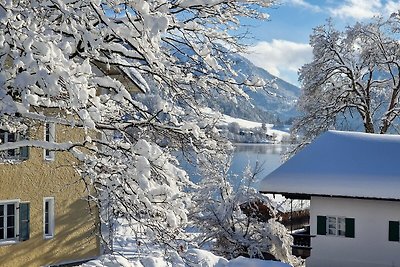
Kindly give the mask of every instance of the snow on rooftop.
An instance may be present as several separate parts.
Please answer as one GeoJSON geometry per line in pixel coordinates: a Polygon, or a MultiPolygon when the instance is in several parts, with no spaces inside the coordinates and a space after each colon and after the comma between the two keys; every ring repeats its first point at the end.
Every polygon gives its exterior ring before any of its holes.
{"type": "Polygon", "coordinates": [[[400,135],[386,135],[333,131],[328,131],[321,136],[266,177],[260,183],[259,188],[261,192],[302,194],[309,195],[321,195],[389,199],[400,200],[400,168],[399,163],[400,135]]]}

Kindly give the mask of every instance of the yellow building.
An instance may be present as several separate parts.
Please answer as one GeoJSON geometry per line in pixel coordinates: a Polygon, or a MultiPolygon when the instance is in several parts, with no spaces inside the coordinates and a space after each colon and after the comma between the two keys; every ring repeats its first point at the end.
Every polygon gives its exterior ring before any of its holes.
{"type": "MultiPolygon", "coordinates": [[[[0,196],[0,266],[44,266],[77,261],[93,258],[100,254],[100,245],[98,235],[97,212],[94,206],[90,207],[87,197],[88,193],[84,183],[73,167],[78,162],[67,152],[57,152],[36,148],[19,148],[1,152],[0,175],[1,179],[0,196]]],[[[29,139],[62,142],[83,139],[78,130],[64,126],[47,123],[41,125],[37,125],[29,130],[29,139]]],[[[12,142],[18,139],[18,134],[1,131],[0,136],[2,143],[12,142]]]]}
{"type": "MultiPolygon", "coordinates": [[[[68,152],[58,151],[57,152],[44,149],[24,147],[10,150],[0,151],[0,267],[37,266],[50,266],[84,261],[99,256],[101,252],[99,233],[100,226],[96,206],[88,202],[88,188],[73,167],[80,163],[68,152]]],[[[30,128],[28,132],[28,139],[60,143],[71,141],[83,141],[84,137],[82,130],[52,123],[38,123],[30,128]]],[[[95,62],[92,67],[97,75],[107,75],[124,83],[127,90],[132,93],[146,91],[145,86],[127,70],[122,70],[115,67],[108,69],[100,64],[95,62]]],[[[1,145],[25,139],[18,133],[12,133],[0,130],[1,145]]]]}

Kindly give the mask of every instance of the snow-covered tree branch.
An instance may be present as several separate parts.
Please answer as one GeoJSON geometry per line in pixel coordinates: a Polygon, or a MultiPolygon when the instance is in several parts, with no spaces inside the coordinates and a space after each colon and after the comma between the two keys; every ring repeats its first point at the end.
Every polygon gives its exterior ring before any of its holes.
{"type": "Polygon", "coordinates": [[[0,151],[24,147],[37,147],[55,151],[69,151],[78,161],[74,165],[89,189],[94,189],[90,196],[102,212],[107,211],[107,215],[127,219],[139,237],[147,236],[144,240],[176,246],[174,242],[182,236],[182,229],[188,222],[187,216],[191,201],[187,188],[194,187],[176,159],[177,150],[200,165],[205,164],[216,172],[219,159],[225,159],[226,149],[230,147],[214,127],[217,118],[212,115],[202,114],[202,107],[198,105],[198,97],[212,97],[216,92],[234,100],[236,96],[246,97],[243,89],[262,88],[266,82],[256,78],[234,79],[236,75],[224,53],[241,51],[243,47],[236,36],[230,34],[240,26],[240,18],[266,19],[264,8],[271,6],[272,0],[140,0],[132,1],[104,0],[63,1],[59,0],[37,1],[5,1],[0,1],[0,128],[4,131],[29,136],[33,128],[46,123],[61,124],[65,132],[80,131],[81,139],[68,142],[29,139],[0,145],[0,151]],[[147,96],[135,97],[132,92],[149,92],[152,87],[159,87],[160,94],[155,102],[141,101],[147,96]]]}

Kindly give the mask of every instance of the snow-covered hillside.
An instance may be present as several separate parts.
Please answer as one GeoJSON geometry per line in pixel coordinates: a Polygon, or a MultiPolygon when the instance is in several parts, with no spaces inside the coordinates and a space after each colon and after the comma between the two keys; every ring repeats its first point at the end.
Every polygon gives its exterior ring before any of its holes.
{"type": "Polygon", "coordinates": [[[297,87],[279,78],[274,76],[267,71],[258,67],[242,56],[238,54],[230,54],[226,55],[233,63],[233,68],[237,75],[235,80],[240,81],[247,76],[256,76],[266,81],[275,81],[270,85],[266,86],[262,89],[255,91],[249,90],[245,92],[249,95],[249,100],[239,98],[236,104],[227,99],[220,97],[215,98],[210,102],[207,103],[209,107],[236,118],[240,118],[255,121],[270,123],[283,123],[291,120],[297,116],[296,106],[297,100],[300,94],[300,88],[297,87]]]}
{"type": "Polygon", "coordinates": [[[230,140],[234,142],[243,142],[258,143],[260,142],[277,143],[285,142],[289,141],[290,135],[289,133],[284,131],[278,130],[273,128],[275,124],[255,122],[248,120],[237,118],[232,117],[227,115],[222,115],[220,122],[218,127],[226,131],[225,133],[230,140]]]}

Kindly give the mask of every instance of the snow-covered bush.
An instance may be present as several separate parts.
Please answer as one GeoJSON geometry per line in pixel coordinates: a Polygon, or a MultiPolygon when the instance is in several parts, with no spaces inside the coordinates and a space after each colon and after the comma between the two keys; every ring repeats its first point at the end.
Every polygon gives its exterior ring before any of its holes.
{"type": "Polygon", "coordinates": [[[208,168],[204,170],[205,176],[210,178],[204,180],[200,192],[204,192],[196,199],[197,209],[194,218],[199,226],[202,233],[199,237],[199,241],[200,246],[210,246],[212,251],[216,254],[231,259],[240,256],[244,256],[253,258],[274,259],[291,264],[293,266],[302,266],[303,262],[302,260],[292,255],[291,250],[293,239],[286,228],[282,224],[278,222],[275,213],[275,209],[271,202],[267,197],[262,195],[252,187],[255,177],[260,170],[258,166],[252,172],[248,166],[243,174],[242,181],[238,188],[233,188],[227,178],[227,174],[226,169],[221,171],[219,176],[214,174],[210,175],[208,168]],[[220,181],[216,182],[215,177],[219,177],[220,181]],[[218,183],[219,187],[212,184],[218,183]]]}

